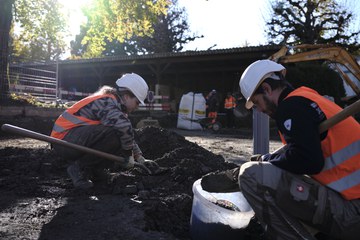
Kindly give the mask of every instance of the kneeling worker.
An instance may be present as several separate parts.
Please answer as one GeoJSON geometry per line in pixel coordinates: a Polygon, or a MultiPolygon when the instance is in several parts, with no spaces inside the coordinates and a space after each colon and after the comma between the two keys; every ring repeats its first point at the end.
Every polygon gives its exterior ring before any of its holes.
{"type": "Polygon", "coordinates": [[[292,88],[285,78],[285,68],[281,65],[269,60],[260,60],[249,65],[242,75],[239,83],[242,93],[247,100],[245,105],[248,109],[252,107],[268,115],[275,120],[285,145],[283,151],[262,155],[258,160],[245,163],[240,167],[239,182],[241,190],[251,206],[270,239],[317,239],[311,233],[313,228],[319,231],[319,235],[325,233],[335,239],[359,239],[360,233],[360,124],[352,117],[348,117],[323,133],[319,134],[319,124],[342,110],[339,106],[319,94],[314,90],[306,87],[292,88]]]}
{"type": "MultiPolygon", "coordinates": [[[[134,134],[132,125],[127,115],[137,109],[140,103],[143,104],[148,92],[148,85],[142,77],[134,73],[124,74],[124,75],[116,81],[116,88],[105,86],[101,87],[98,91],[87,97],[79,101],[62,113],[56,121],[52,130],[51,136],[62,140],[119,156],[124,158],[124,164],[119,166],[126,169],[134,167],[134,160],[142,164],[157,165],[154,161],[148,160],[143,157],[140,149],[134,140],[134,134]]],[[[76,188],[87,189],[93,187],[92,179],[103,176],[108,168],[113,167],[113,162],[96,156],[57,145],[52,146],[58,154],[71,163],[68,167],[67,171],[72,180],[73,184],[76,188]]]]}

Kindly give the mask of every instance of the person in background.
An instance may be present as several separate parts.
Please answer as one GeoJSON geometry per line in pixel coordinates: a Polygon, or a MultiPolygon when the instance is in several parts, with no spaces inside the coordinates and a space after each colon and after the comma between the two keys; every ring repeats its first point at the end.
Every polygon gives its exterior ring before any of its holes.
{"type": "Polygon", "coordinates": [[[351,239],[359,239],[360,233],[360,125],[353,117],[349,117],[320,134],[318,125],[341,110],[340,106],[318,94],[315,90],[305,87],[294,89],[285,79],[285,67],[270,60],[260,60],[249,65],[242,75],[239,83],[242,93],[246,100],[245,106],[249,109],[254,108],[268,115],[275,120],[285,146],[281,151],[256,156],[256,161],[245,162],[239,169],[239,181],[240,189],[251,206],[270,239],[351,239]]]}
{"type": "Polygon", "coordinates": [[[216,90],[212,90],[207,96],[206,99],[206,103],[207,109],[208,115],[207,113],[208,118],[212,119],[211,122],[211,123],[215,123],[217,118],[217,114],[219,106],[219,101],[216,90]]]}
{"type": "Polygon", "coordinates": [[[224,107],[226,115],[226,119],[227,127],[230,128],[234,128],[234,110],[236,106],[236,99],[232,96],[231,92],[228,92],[224,102],[224,107]]]}
{"type": "MultiPolygon", "coordinates": [[[[98,91],[87,97],[77,102],[72,106],[64,111],[55,122],[51,134],[51,136],[62,140],[119,156],[123,158],[124,163],[119,166],[125,169],[133,168],[135,160],[141,164],[146,164],[153,165],[157,163],[144,158],[141,150],[134,140],[134,133],[132,125],[127,115],[137,109],[140,103],[143,104],[148,92],[148,85],[142,77],[134,73],[129,73],[124,75],[116,81],[116,88],[108,86],[101,87],[98,91]]],[[[93,181],[98,177],[104,177],[108,169],[113,167],[113,162],[96,156],[54,144],[53,148],[63,158],[71,163],[67,168],[67,173],[71,178],[75,188],[88,189],[93,187],[93,181]]]]}

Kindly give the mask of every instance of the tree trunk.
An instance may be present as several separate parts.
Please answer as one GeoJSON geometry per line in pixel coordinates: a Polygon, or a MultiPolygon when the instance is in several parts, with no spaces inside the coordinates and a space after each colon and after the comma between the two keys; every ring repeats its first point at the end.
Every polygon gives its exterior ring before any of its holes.
{"type": "Polygon", "coordinates": [[[0,15],[0,99],[5,99],[8,95],[9,90],[9,86],[7,76],[7,72],[9,49],[9,36],[12,19],[12,8],[15,0],[1,0],[0,15]]]}

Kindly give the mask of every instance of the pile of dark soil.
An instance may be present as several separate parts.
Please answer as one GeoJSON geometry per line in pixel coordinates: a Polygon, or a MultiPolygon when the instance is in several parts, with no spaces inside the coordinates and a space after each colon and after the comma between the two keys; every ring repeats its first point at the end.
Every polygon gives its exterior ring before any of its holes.
{"type": "MultiPolygon", "coordinates": [[[[216,155],[193,143],[188,141],[182,136],[161,128],[147,127],[136,131],[137,141],[146,158],[155,160],[159,165],[167,170],[157,175],[147,175],[138,169],[111,174],[107,179],[96,183],[94,188],[88,191],[74,190],[69,178],[66,173],[66,165],[50,148],[28,148],[0,147],[0,192],[1,196],[0,205],[0,239],[112,239],[191,239],[189,234],[192,199],[192,186],[195,181],[211,171],[233,169],[236,165],[225,162],[222,156],[216,155]]],[[[262,239],[262,232],[256,222],[251,224],[246,239],[262,239]]]]}

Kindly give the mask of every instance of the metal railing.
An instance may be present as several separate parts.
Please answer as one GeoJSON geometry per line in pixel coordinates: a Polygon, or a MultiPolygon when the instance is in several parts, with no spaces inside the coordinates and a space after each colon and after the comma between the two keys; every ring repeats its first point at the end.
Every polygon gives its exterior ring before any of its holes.
{"type": "Polygon", "coordinates": [[[9,65],[7,78],[9,83],[9,93],[14,93],[31,95],[41,101],[56,101],[57,97],[57,84],[56,67],[56,63],[46,64],[48,63],[11,63],[9,65]]]}

